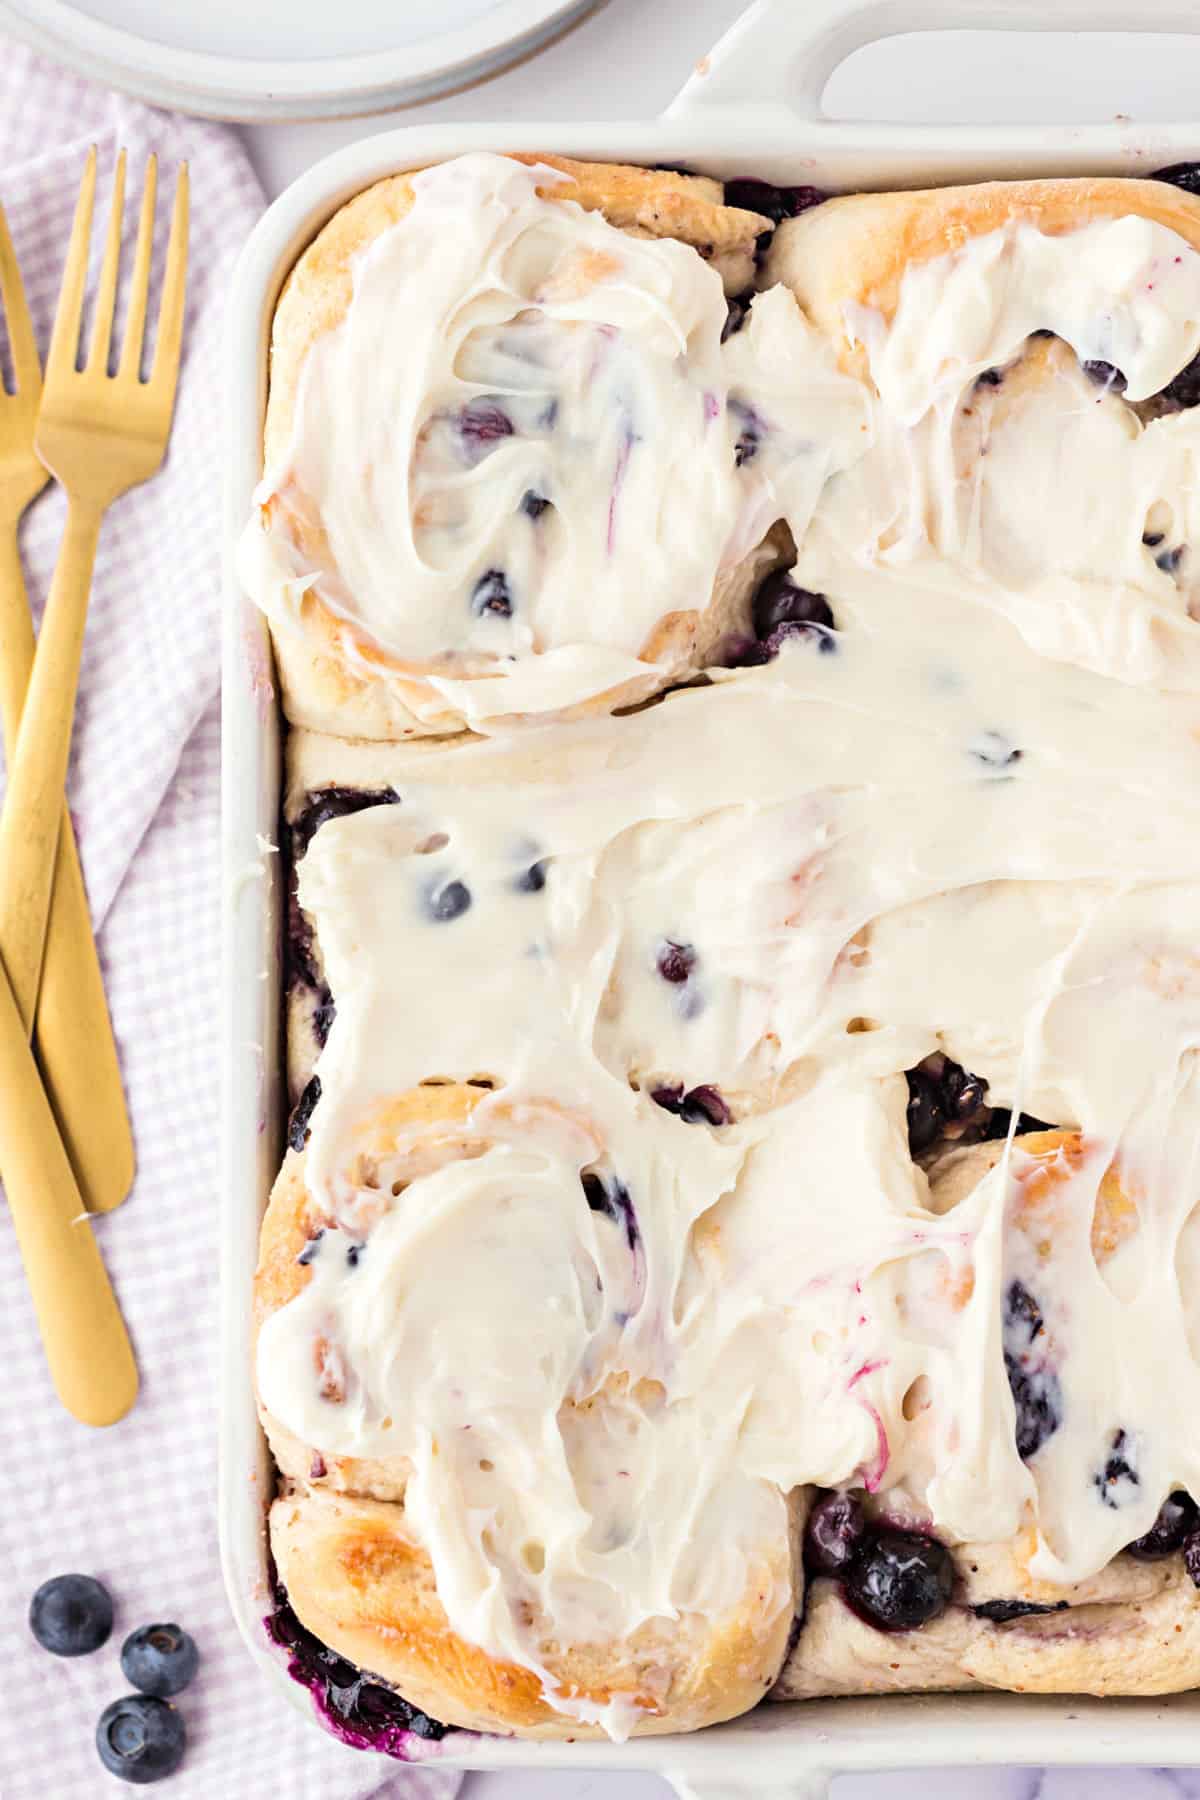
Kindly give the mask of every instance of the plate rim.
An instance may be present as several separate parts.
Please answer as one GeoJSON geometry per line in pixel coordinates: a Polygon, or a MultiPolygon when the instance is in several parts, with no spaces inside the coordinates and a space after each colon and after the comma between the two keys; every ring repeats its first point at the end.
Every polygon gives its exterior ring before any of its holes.
{"type": "Polygon", "coordinates": [[[183,110],[243,121],[312,116],[348,116],[357,111],[428,97],[500,69],[544,46],[605,0],[500,0],[475,24],[440,33],[415,46],[343,56],[291,59],[235,58],[213,52],[178,49],[83,13],[71,0],[0,0],[0,28],[80,75],[183,110]]]}

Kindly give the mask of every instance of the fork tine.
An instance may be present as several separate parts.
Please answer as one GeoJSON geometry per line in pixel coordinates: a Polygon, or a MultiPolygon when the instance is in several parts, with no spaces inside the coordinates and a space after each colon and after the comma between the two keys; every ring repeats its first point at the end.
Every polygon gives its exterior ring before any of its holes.
{"type": "Polygon", "coordinates": [[[75,213],[46,367],[46,378],[64,378],[75,370],[87,273],[91,225],[95,193],[97,152],[94,145],[89,151],[75,213]]]}
{"type": "Polygon", "coordinates": [[[150,379],[151,385],[173,396],[178,374],[185,302],[189,228],[189,179],[188,164],[180,163],[177,178],[162,295],[157,325],[154,361],[150,379]]]}
{"type": "Polygon", "coordinates": [[[110,212],[105,250],[96,299],[87,363],[89,369],[106,372],[108,359],[120,261],[126,167],[126,152],[122,149],[118,157],[114,172],[110,212]]]}
{"type": "Polygon", "coordinates": [[[149,289],[157,181],[157,157],[151,152],[146,168],[124,338],[117,378],[137,378],[140,367],[149,289]]]}
{"type": "Polygon", "coordinates": [[[41,370],[36,343],[15,253],[2,207],[0,209],[0,303],[3,307],[17,392],[36,400],[41,387],[41,370]]]}

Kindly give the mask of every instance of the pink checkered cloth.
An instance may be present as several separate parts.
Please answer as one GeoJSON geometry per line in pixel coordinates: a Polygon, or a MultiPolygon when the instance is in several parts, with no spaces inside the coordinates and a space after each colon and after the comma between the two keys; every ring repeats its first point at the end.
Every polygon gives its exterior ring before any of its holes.
{"type": "MultiPolygon", "coordinates": [[[[117,1660],[124,1634],[142,1623],[175,1619],[194,1635],[203,1658],[198,1678],[178,1701],[189,1734],[185,1764],[166,1789],[177,1800],[360,1800],[448,1800],[458,1777],[412,1770],[345,1748],[292,1710],[255,1669],[231,1619],[219,1575],[216,1520],[217,1296],[218,663],[222,309],[233,260],[263,200],[232,132],[164,114],[97,90],[0,40],[0,188],[40,343],[46,346],[86,145],[100,146],[102,187],[118,144],[129,148],[134,183],[151,148],[167,174],[182,157],[192,165],[192,230],[185,354],[169,462],[157,480],[120,500],[105,521],[91,602],[70,791],[135,1129],[139,1174],[127,1205],[95,1226],[136,1347],[143,1389],[131,1416],[106,1432],[88,1430],[61,1411],[46,1372],[7,1214],[0,1209],[0,1425],[4,1471],[0,1536],[0,1792],[6,1800],[84,1800],[119,1790],[95,1755],[94,1725],[105,1704],[128,1690],[117,1660]],[[28,1600],[43,1579],[69,1570],[96,1574],[110,1590],[118,1612],[112,1640],[95,1655],[68,1661],[43,1653],[27,1631],[28,1600]]],[[[62,495],[51,488],[27,515],[22,548],[35,609],[47,590],[63,523],[62,495]]]]}

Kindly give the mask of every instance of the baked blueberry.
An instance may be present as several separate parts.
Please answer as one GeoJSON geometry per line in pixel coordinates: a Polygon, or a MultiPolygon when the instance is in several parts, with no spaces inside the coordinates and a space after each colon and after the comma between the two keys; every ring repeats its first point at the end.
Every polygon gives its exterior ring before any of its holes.
{"type": "Polygon", "coordinates": [[[629,1192],[615,1176],[605,1178],[592,1171],[584,1171],[581,1175],[581,1183],[589,1209],[607,1218],[623,1229],[630,1250],[635,1249],[639,1241],[640,1233],[629,1192]]]}
{"type": "Polygon", "coordinates": [[[735,466],[740,468],[756,456],[766,429],[764,422],[755,410],[746,403],[731,397],[728,402],[728,411],[740,428],[735,442],[734,451],[735,466]]]}
{"type": "Polygon", "coordinates": [[[1162,572],[1172,575],[1177,573],[1185,554],[1185,546],[1180,545],[1162,551],[1155,556],[1155,564],[1162,572]]]}
{"type": "Polygon", "coordinates": [[[1000,386],[1004,379],[1004,371],[997,368],[987,368],[977,378],[977,385],[996,387],[1000,386]]]}
{"type": "Polygon", "coordinates": [[[94,1652],[107,1641],[113,1625],[113,1603],[107,1591],[93,1576],[72,1573],[49,1579],[37,1589],[30,1604],[29,1623],[33,1635],[42,1648],[58,1656],[73,1657],[94,1652]]]}
{"type": "Polygon", "coordinates": [[[886,1630],[900,1631],[920,1627],[941,1614],[949,1601],[954,1581],[953,1563],[948,1551],[934,1538],[899,1530],[884,1530],[865,1539],[857,1555],[848,1564],[843,1577],[847,1599],[868,1622],[886,1630]]]}
{"type": "Polygon", "coordinates": [[[978,734],[969,747],[969,754],[988,770],[1001,770],[1010,768],[1022,759],[1022,752],[1003,732],[988,729],[978,734]]]}
{"type": "Polygon", "coordinates": [[[766,640],[784,623],[823,627],[832,630],[834,623],[833,614],[824,595],[812,592],[795,584],[786,570],[778,569],[767,575],[757,589],[752,604],[752,619],[754,631],[760,640],[766,640]]]}
{"type": "Polygon", "coordinates": [[[319,1252],[321,1241],[324,1235],[324,1228],[317,1230],[314,1236],[309,1239],[304,1248],[299,1254],[296,1259],[299,1264],[307,1266],[312,1263],[319,1252]]]}
{"type": "Polygon", "coordinates": [[[1200,355],[1185,366],[1162,391],[1161,398],[1168,401],[1175,407],[1181,410],[1191,408],[1200,402],[1200,355]]]}
{"type": "Polygon", "coordinates": [[[782,187],[752,178],[744,178],[725,183],[724,196],[726,205],[760,214],[776,226],[784,220],[795,217],[821,203],[828,197],[824,191],[811,186],[782,187]]]}
{"type": "Polygon", "coordinates": [[[1014,1405],[1016,1446],[1021,1459],[1029,1460],[1062,1423],[1062,1388],[1055,1373],[1040,1360],[1044,1353],[1044,1319],[1038,1302],[1020,1280],[1014,1280],[1006,1291],[1003,1320],[1004,1365],[1014,1405]]]}
{"type": "Polygon", "coordinates": [[[331,993],[327,985],[322,985],[318,1002],[312,1013],[312,1029],[318,1046],[324,1048],[333,1022],[336,1016],[336,1006],[331,993]]]}
{"type": "Polygon", "coordinates": [[[288,1146],[299,1153],[303,1150],[310,1134],[311,1118],[321,1094],[321,1082],[319,1076],[313,1075],[296,1104],[289,1122],[287,1136],[288,1146]]]}
{"type": "Polygon", "coordinates": [[[660,1086],[650,1091],[650,1097],[653,1102],[665,1110],[677,1115],[682,1112],[684,1097],[684,1090],[682,1082],[677,1084],[660,1086]]]}
{"type": "Polygon", "coordinates": [[[940,1106],[946,1118],[960,1123],[976,1119],[982,1109],[986,1109],[987,1083],[955,1062],[947,1062],[938,1084],[940,1106]]]}
{"type": "Polygon", "coordinates": [[[721,342],[725,342],[730,337],[740,331],[749,313],[750,306],[754,296],[754,289],[747,289],[741,294],[727,299],[727,317],[721,333],[721,342]]]}
{"type": "Polygon", "coordinates": [[[1103,1464],[1093,1478],[1103,1504],[1112,1509],[1118,1509],[1135,1497],[1133,1490],[1140,1486],[1140,1478],[1131,1460],[1132,1445],[1125,1430],[1119,1428],[1114,1434],[1103,1464]]]}
{"type": "Polygon", "coordinates": [[[139,1693],[113,1701],[103,1712],[97,1726],[96,1741],[100,1759],[108,1771],[133,1784],[148,1784],[173,1774],[183,1759],[186,1737],[183,1721],[174,1708],[161,1698],[139,1693]]]}
{"type": "Polygon", "coordinates": [[[441,1739],[449,1728],[408,1704],[398,1693],[364,1677],[361,1671],[324,1645],[300,1623],[287,1600],[286,1591],[276,1583],[274,1610],[264,1622],[269,1637],[288,1653],[288,1674],[309,1690],[319,1712],[334,1733],[346,1743],[402,1755],[404,1732],[426,1739],[441,1739]]]}
{"type": "Polygon", "coordinates": [[[1084,371],[1095,384],[1118,393],[1125,391],[1126,381],[1124,374],[1111,363],[1099,360],[1085,360],[1082,365],[1084,371]]]}
{"type": "Polygon", "coordinates": [[[399,803],[400,795],[391,787],[375,790],[366,790],[332,785],[326,788],[308,791],[305,805],[291,826],[292,854],[297,858],[303,854],[317,830],[334,818],[351,815],[374,806],[399,803]]]}
{"type": "Polygon", "coordinates": [[[656,968],[663,980],[674,985],[685,983],[690,977],[697,963],[697,954],[693,946],[679,943],[669,939],[664,939],[656,957],[656,968]]]}
{"type": "Polygon", "coordinates": [[[679,1108],[679,1115],[685,1124],[704,1122],[716,1128],[729,1124],[731,1117],[729,1107],[717,1088],[709,1084],[702,1084],[693,1088],[684,1095],[679,1108]]]}
{"type": "Polygon", "coordinates": [[[1174,185],[1189,193],[1200,194],[1200,163],[1192,162],[1181,162],[1156,171],[1150,178],[1174,185]]]}
{"type": "Polygon", "coordinates": [[[490,452],[499,442],[513,434],[513,422],[502,408],[494,402],[480,399],[470,402],[458,415],[457,422],[464,453],[468,461],[475,463],[490,452]]]}
{"type": "MultiPolygon", "coordinates": [[[[987,1141],[1008,1137],[1012,1118],[1011,1108],[993,1108],[984,1130],[984,1137],[987,1141]]],[[[1016,1135],[1047,1131],[1055,1128],[1049,1123],[1038,1119],[1021,1111],[1018,1115],[1015,1129],[1016,1135]]]]}
{"type": "Polygon", "coordinates": [[[1155,549],[1163,544],[1165,536],[1164,532],[1145,532],[1142,537],[1142,544],[1146,547],[1155,549]]]}
{"type": "Polygon", "coordinates": [[[524,493],[520,506],[520,511],[532,520],[537,520],[551,504],[551,500],[531,489],[524,493]]]}
{"type": "Polygon", "coordinates": [[[1049,1603],[1039,1603],[1010,1599],[998,1599],[974,1605],[971,1610],[976,1617],[993,1623],[1002,1624],[1021,1617],[1046,1614],[1067,1609],[1068,1604],[1065,1600],[1049,1603]]]}
{"type": "Polygon", "coordinates": [[[471,595],[471,608],[476,617],[492,616],[497,617],[510,617],[513,612],[513,601],[506,577],[502,571],[494,568],[486,571],[476,583],[471,595]]]}
{"type": "Polygon", "coordinates": [[[813,1573],[841,1577],[862,1545],[866,1532],[866,1518],[860,1501],[850,1494],[831,1492],[816,1502],[808,1518],[804,1542],[804,1560],[813,1573]]]}
{"type": "Polygon", "coordinates": [[[936,1139],[944,1126],[945,1118],[939,1085],[932,1075],[919,1067],[905,1072],[909,1093],[906,1117],[910,1152],[918,1154],[928,1148],[936,1139]]]}
{"type": "Polygon", "coordinates": [[[545,888],[547,863],[543,858],[532,863],[517,877],[514,886],[518,892],[540,892],[545,888]]]}
{"type": "Polygon", "coordinates": [[[1126,1547],[1130,1555],[1139,1560],[1148,1561],[1158,1560],[1176,1553],[1182,1548],[1185,1540],[1200,1528],[1200,1512],[1186,1492],[1179,1489],[1167,1497],[1160,1508],[1155,1520],[1149,1531],[1133,1541],[1126,1547]]]}
{"type": "Polygon", "coordinates": [[[1184,1541],[1182,1548],[1184,1566],[1194,1585],[1200,1589],[1200,1529],[1190,1534],[1184,1541]]]}
{"type": "Polygon", "coordinates": [[[436,922],[450,922],[462,916],[472,905],[472,897],[470,891],[462,881],[454,880],[431,891],[427,899],[427,908],[432,919],[436,922]]]}
{"type": "Polygon", "coordinates": [[[129,1635],[122,1646],[120,1658],[122,1671],[133,1687],[146,1694],[166,1698],[181,1692],[193,1678],[198,1668],[199,1656],[194,1640],[175,1623],[162,1623],[143,1626],[129,1635]]]}

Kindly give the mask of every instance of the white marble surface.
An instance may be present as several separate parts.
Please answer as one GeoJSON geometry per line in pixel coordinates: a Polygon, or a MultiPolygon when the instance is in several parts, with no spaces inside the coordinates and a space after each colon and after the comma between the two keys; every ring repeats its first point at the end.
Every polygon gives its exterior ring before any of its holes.
{"type": "MultiPolygon", "coordinates": [[[[879,45],[858,53],[832,79],[826,97],[828,110],[849,116],[948,122],[980,118],[1031,121],[1104,119],[1116,113],[1161,120],[1194,117],[1200,81],[1200,38],[1031,37],[952,33],[879,45]]],[[[591,18],[542,55],[484,85],[430,104],[366,120],[246,128],[246,142],[269,192],[275,193],[318,157],[375,129],[426,120],[473,122],[490,118],[633,118],[654,115],[669,102],[691,68],[742,10],[742,0],[607,0],[591,18]]],[[[1200,1800],[1200,1770],[989,1770],[957,1769],[840,1777],[833,1785],[833,1800],[1200,1800]]],[[[670,1800],[667,1783],[647,1775],[505,1774],[468,1776],[461,1800],[670,1800]]],[[[1129,0],[1129,15],[1135,17],[1141,0],[1129,0]]]]}

